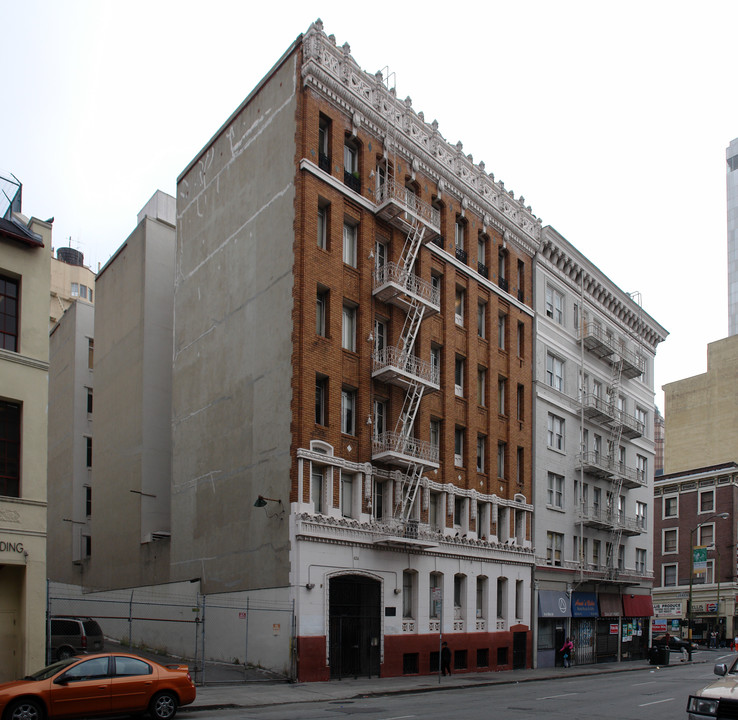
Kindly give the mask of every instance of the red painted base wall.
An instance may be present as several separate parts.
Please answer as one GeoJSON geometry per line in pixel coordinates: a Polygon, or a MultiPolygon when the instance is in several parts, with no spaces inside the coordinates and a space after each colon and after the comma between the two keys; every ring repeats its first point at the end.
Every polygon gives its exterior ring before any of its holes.
{"type": "MultiPolygon", "coordinates": [[[[481,633],[455,633],[445,635],[443,639],[447,642],[452,653],[451,670],[455,673],[511,670],[513,659],[513,633],[526,632],[526,667],[531,667],[532,649],[532,634],[526,625],[518,625],[505,632],[481,633]],[[455,667],[456,651],[466,650],[466,668],[455,667]],[[477,651],[481,649],[487,649],[488,665],[477,666],[477,651]],[[498,652],[499,648],[507,648],[507,662],[498,665],[498,652]]],[[[404,675],[403,655],[418,653],[418,675],[430,675],[430,655],[439,651],[439,638],[437,634],[419,635],[384,635],[384,661],[380,668],[380,674],[383,678],[404,675]]],[[[298,662],[298,678],[299,682],[325,681],[330,679],[330,669],[326,664],[326,638],[322,636],[297,638],[298,662]]]]}

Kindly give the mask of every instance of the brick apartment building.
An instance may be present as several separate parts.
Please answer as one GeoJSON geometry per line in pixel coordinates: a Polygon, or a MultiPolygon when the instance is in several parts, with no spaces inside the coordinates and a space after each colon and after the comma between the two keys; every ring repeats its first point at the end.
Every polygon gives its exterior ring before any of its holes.
{"type": "Polygon", "coordinates": [[[703,568],[695,566],[692,584],[692,637],[699,641],[707,641],[711,632],[716,631],[720,638],[733,638],[737,634],[738,588],[735,557],[737,543],[735,517],[738,494],[738,466],[734,461],[721,464],[673,473],[656,478],[654,492],[655,529],[654,534],[654,562],[656,575],[653,596],[655,616],[674,634],[688,637],[689,604],[690,552],[692,548],[706,548],[703,568]]]}
{"type": "Polygon", "coordinates": [[[363,73],[345,45],[339,48],[317,21],[299,38],[178,178],[173,394],[172,579],[198,576],[205,592],[250,591],[295,602],[298,679],[315,681],[348,674],[428,673],[437,668],[440,633],[450,645],[456,670],[503,669],[530,665],[533,550],[531,541],[532,261],[541,223],[458,145],[453,147],[378,75],[363,73]]]}

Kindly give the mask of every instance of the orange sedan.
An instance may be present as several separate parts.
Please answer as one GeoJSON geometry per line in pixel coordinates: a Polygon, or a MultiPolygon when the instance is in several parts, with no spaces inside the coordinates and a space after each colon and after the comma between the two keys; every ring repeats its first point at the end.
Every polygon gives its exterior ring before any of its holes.
{"type": "Polygon", "coordinates": [[[107,653],[63,659],[21,680],[0,684],[0,720],[38,720],[138,713],[148,711],[155,720],[172,720],[179,706],[192,703],[196,696],[196,690],[186,665],[165,666],[136,656],[116,653],[107,653]]]}

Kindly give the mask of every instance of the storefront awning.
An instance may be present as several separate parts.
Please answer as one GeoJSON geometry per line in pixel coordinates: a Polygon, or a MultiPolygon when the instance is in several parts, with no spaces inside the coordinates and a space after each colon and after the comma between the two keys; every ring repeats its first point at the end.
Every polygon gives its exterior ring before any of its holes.
{"type": "Polygon", "coordinates": [[[571,604],[568,596],[565,592],[540,590],[538,594],[538,599],[539,611],[538,616],[544,618],[557,618],[572,617],[571,604]]]}
{"type": "Polygon", "coordinates": [[[572,595],[571,608],[573,617],[587,618],[588,617],[598,617],[598,610],[597,601],[595,593],[583,592],[574,592],[572,595]]]}
{"type": "Polygon", "coordinates": [[[598,596],[599,608],[601,617],[617,617],[622,615],[622,605],[620,596],[609,593],[600,593],[598,596]]]}
{"type": "Polygon", "coordinates": [[[654,614],[651,595],[633,595],[627,594],[622,597],[624,613],[625,617],[652,617],[654,614]]]}

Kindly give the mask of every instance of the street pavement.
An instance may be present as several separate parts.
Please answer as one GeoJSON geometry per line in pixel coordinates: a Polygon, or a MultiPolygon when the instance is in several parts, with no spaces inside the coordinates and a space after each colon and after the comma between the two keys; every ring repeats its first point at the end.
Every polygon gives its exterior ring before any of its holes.
{"type": "MultiPolygon", "coordinates": [[[[290,683],[266,677],[248,680],[237,684],[213,682],[220,673],[208,666],[208,674],[212,679],[211,683],[197,688],[197,700],[191,705],[181,708],[181,712],[230,708],[251,708],[296,703],[333,701],[401,693],[419,693],[470,687],[478,687],[539,681],[564,677],[578,677],[611,673],[640,671],[665,672],[680,664],[680,653],[672,653],[670,666],[650,666],[647,660],[617,663],[606,663],[558,668],[529,669],[486,673],[461,673],[446,677],[430,676],[407,676],[387,678],[366,678],[334,680],[324,682],[290,683]]],[[[692,664],[715,662],[716,658],[730,652],[724,649],[694,653],[692,664]]]]}

